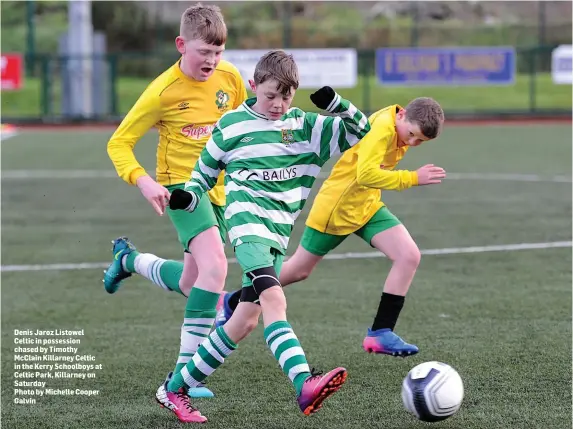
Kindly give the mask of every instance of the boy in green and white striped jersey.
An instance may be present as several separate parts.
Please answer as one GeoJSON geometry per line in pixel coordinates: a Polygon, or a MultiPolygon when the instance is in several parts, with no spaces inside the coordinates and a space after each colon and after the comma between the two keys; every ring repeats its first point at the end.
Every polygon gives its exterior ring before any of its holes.
{"type": "Polygon", "coordinates": [[[286,317],[286,300],[278,278],[294,223],[304,204],[324,162],[357,144],[370,128],[367,117],[348,101],[342,98],[329,87],[324,87],[310,96],[314,104],[332,113],[333,117],[304,112],[297,108],[289,108],[298,85],[298,69],[292,57],[281,51],[271,51],[262,57],[256,67],[251,87],[257,96],[247,100],[238,108],[223,115],[216,126],[184,190],[172,191],[170,202],[171,209],[193,211],[204,193],[213,187],[221,170],[225,169],[226,219],[229,237],[244,273],[241,301],[233,315],[225,325],[213,331],[183,369],[158,390],[157,397],[164,397],[166,392],[175,392],[193,387],[209,376],[257,325],[259,316],[263,314],[265,340],[284,372],[293,383],[301,411],[308,415],[318,410],[324,400],[337,390],[346,379],[346,369],[337,368],[323,375],[310,371],[304,352],[286,317]]]}

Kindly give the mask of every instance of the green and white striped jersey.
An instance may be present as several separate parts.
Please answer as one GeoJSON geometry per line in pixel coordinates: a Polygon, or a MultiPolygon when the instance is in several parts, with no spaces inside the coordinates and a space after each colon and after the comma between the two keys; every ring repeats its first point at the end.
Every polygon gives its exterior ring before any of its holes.
{"type": "Polygon", "coordinates": [[[272,121],[251,109],[257,98],[250,98],[235,110],[228,112],[220,118],[195,167],[190,180],[184,188],[200,197],[214,186],[221,171],[225,170],[225,190],[226,198],[225,217],[231,242],[234,247],[246,242],[258,242],[276,249],[285,254],[294,223],[306,201],[316,178],[325,162],[356,144],[370,129],[368,118],[352,104],[337,94],[327,110],[336,116],[326,116],[291,108],[280,120],[272,121]]]}

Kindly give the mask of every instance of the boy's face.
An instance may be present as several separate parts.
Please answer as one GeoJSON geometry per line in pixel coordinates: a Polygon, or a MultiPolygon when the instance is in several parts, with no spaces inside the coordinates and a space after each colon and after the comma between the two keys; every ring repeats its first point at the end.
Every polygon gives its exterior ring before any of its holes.
{"type": "Polygon", "coordinates": [[[402,109],[396,114],[396,129],[398,136],[398,146],[411,146],[413,147],[418,146],[424,142],[431,140],[422,133],[418,124],[411,122],[406,119],[406,110],[402,109]]]}
{"type": "Polygon", "coordinates": [[[252,91],[255,93],[257,100],[253,108],[257,112],[264,115],[267,119],[274,120],[279,120],[283,114],[285,114],[290,107],[296,91],[292,86],[288,95],[284,95],[277,89],[278,83],[275,79],[270,79],[258,85],[255,84],[253,80],[249,81],[252,91]]]}
{"type": "Polygon", "coordinates": [[[206,81],[214,72],[221,59],[226,45],[219,46],[205,43],[204,41],[197,39],[193,39],[187,41],[180,36],[176,37],[176,46],[182,57],[181,61],[183,70],[194,79],[201,82],[206,81]]]}

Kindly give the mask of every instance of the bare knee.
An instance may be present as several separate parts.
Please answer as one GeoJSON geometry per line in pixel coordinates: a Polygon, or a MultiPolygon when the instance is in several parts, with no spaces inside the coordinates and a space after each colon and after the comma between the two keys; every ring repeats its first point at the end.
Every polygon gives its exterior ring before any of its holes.
{"type": "Polygon", "coordinates": [[[287,305],[286,299],[284,294],[281,288],[277,287],[274,287],[261,293],[260,298],[261,305],[273,309],[273,311],[286,313],[287,305]]]}
{"type": "Polygon", "coordinates": [[[198,281],[208,290],[215,292],[222,290],[227,274],[227,261],[217,228],[213,226],[194,237],[189,243],[189,249],[197,266],[198,276],[198,281]]]}
{"type": "Polygon", "coordinates": [[[323,257],[312,254],[300,246],[299,247],[293,256],[293,257],[286,261],[281,271],[280,279],[283,286],[305,280],[310,276],[316,266],[323,257]]]}
{"type": "Polygon", "coordinates": [[[408,269],[412,270],[416,270],[420,264],[421,258],[421,254],[419,249],[415,246],[411,246],[411,247],[404,251],[398,256],[394,262],[408,269]]]}
{"type": "Polygon", "coordinates": [[[227,334],[234,342],[238,343],[250,334],[257,326],[259,317],[261,313],[260,306],[253,303],[240,303],[231,317],[224,327],[224,329],[227,334]]]}
{"type": "Polygon", "coordinates": [[[309,268],[298,271],[295,275],[297,283],[299,281],[301,281],[306,280],[310,275],[312,271],[312,269],[307,269],[309,268]]]}
{"type": "Polygon", "coordinates": [[[300,280],[306,280],[311,274],[318,263],[320,259],[316,259],[316,260],[309,261],[309,263],[301,265],[300,270],[300,280]]]}
{"type": "Polygon", "coordinates": [[[226,278],[227,274],[228,265],[226,257],[223,253],[218,254],[214,255],[208,267],[208,273],[219,281],[224,283],[226,278]]]}
{"type": "Polygon", "coordinates": [[[272,308],[274,312],[279,313],[286,313],[287,310],[287,306],[286,299],[278,300],[268,300],[265,302],[265,306],[272,308]]]}
{"type": "Polygon", "coordinates": [[[249,335],[255,330],[258,325],[258,316],[253,316],[251,317],[242,317],[239,323],[230,323],[233,318],[232,316],[228,323],[227,321],[226,327],[227,333],[233,341],[238,343],[249,335]]]}
{"type": "Polygon", "coordinates": [[[227,260],[223,252],[219,253],[216,253],[207,258],[201,260],[201,264],[202,265],[198,266],[199,275],[203,277],[207,277],[211,279],[214,283],[219,284],[224,284],[227,274],[227,260]]]}
{"type": "Polygon", "coordinates": [[[251,317],[245,320],[244,323],[244,330],[245,336],[249,335],[252,332],[257,328],[259,321],[259,317],[257,316],[255,317],[251,317]]]}

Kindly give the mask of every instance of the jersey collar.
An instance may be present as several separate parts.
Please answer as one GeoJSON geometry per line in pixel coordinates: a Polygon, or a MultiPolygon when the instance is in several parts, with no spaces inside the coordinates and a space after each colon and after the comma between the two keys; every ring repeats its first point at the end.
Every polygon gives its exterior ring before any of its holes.
{"type": "Polygon", "coordinates": [[[256,97],[252,97],[250,98],[249,98],[243,102],[243,105],[246,111],[252,116],[259,119],[262,119],[270,121],[270,119],[269,119],[263,115],[253,110],[252,107],[256,102],[257,101],[256,97]]]}

